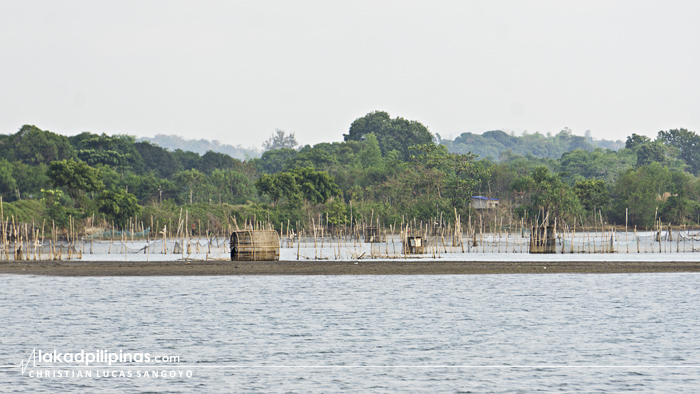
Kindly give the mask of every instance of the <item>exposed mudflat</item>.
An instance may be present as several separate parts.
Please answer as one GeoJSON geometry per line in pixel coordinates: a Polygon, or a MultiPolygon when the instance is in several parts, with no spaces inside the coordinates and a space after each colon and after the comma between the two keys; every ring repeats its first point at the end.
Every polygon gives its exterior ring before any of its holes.
{"type": "Polygon", "coordinates": [[[622,261],[618,262],[604,261],[548,261],[544,262],[522,261],[510,261],[506,262],[391,260],[378,261],[368,260],[357,261],[287,261],[265,262],[201,261],[137,262],[102,261],[97,262],[81,261],[13,261],[0,263],[0,274],[46,275],[51,276],[174,276],[241,275],[445,275],[468,274],[597,273],[642,273],[665,272],[700,272],[700,262],[678,262],[622,261]]]}

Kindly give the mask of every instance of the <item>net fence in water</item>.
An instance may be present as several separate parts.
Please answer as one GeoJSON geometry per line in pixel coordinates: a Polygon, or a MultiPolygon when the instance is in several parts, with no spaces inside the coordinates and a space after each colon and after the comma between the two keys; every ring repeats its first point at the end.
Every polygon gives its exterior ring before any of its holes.
{"type": "MultiPolygon", "coordinates": [[[[124,235],[118,239],[84,238],[70,242],[46,240],[42,242],[17,243],[9,242],[0,245],[0,260],[28,259],[35,260],[70,259],[98,260],[117,259],[116,255],[127,256],[132,255],[134,260],[170,260],[182,258],[229,260],[231,251],[228,237],[195,237],[187,239],[132,239],[124,235]]],[[[609,233],[604,236],[600,233],[558,233],[556,239],[556,254],[619,253],[679,253],[700,252],[700,232],[675,231],[670,233],[634,232],[609,233]]],[[[383,257],[388,258],[404,258],[401,238],[398,234],[390,235],[382,243],[366,243],[362,240],[349,237],[298,237],[281,239],[279,243],[283,251],[281,259],[355,259],[383,257]]],[[[444,254],[479,253],[529,253],[529,236],[518,233],[479,234],[475,237],[448,237],[426,236],[425,257],[444,254]]]]}
{"type": "Polygon", "coordinates": [[[148,238],[150,234],[150,227],[140,232],[133,232],[126,230],[122,231],[116,230],[111,230],[99,231],[95,233],[86,236],[85,239],[108,239],[121,238],[123,237],[127,239],[138,238],[148,238]]]}

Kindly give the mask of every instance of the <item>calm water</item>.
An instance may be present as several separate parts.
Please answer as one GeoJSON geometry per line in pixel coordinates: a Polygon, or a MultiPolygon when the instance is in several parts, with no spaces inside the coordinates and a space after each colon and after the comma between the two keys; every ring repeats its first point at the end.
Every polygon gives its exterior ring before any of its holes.
{"type": "Polygon", "coordinates": [[[700,392],[700,274],[670,274],[418,276],[346,276],[69,278],[0,276],[0,365],[0,392],[339,392],[557,392],[700,392]],[[78,368],[76,364],[52,364],[39,361],[22,375],[19,362],[28,358],[34,349],[61,353],[99,350],[180,356],[180,363],[94,365],[78,368]],[[27,376],[38,371],[51,377],[27,376]],[[131,373],[133,377],[119,377],[119,372],[131,373]],[[91,371],[92,377],[74,376],[91,371]],[[149,377],[135,377],[148,370],[149,377]]]}

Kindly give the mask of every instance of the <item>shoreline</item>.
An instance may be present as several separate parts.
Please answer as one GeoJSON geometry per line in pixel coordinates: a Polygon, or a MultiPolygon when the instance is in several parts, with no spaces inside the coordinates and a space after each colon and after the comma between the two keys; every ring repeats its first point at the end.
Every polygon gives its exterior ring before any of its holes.
{"type": "Polygon", "coordinates": [[[360,260],[356,261],[285,261],[263,262],[205,261],[136,262],[102,261],[98,262],[80,261],[12,261],[0,263],[0,274],[36,275],[43,276],[201,276],[256,275],[456,275],[503,274],[592,273],[652,273],[675,272],[700,272],[700,262],[634,262],[626,261],[612,262],[608,261],[600,262],[547,261],[543,262],[524,261],[520,262],[456,261],[435,261],[403,260],[385,261],[360,260]]]}

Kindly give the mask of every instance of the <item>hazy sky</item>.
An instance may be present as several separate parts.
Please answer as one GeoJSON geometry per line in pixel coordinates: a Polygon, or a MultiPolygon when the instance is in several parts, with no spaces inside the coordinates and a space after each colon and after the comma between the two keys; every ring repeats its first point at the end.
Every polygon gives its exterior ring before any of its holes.
{"type": "Polygon", "coordinates": [[[0,133],[15,133],[24,123],[68,135],[86,131],[152,136],[159,133],[218,140],[225,143],[258,146],[278,128],[295,133],[302,144],[341,140],[353,120],[377,109],[418,122],[444,137],[497,129],[556,133],[567,126],[580,136],[589,129],[596,138],[621,139],[632,133],[655,136],[658,130],[683,127],[700,133],[700,1],[376,1],[228,1],[218,2],[172,1],[51,1],[0,1],[0,133]]]}

